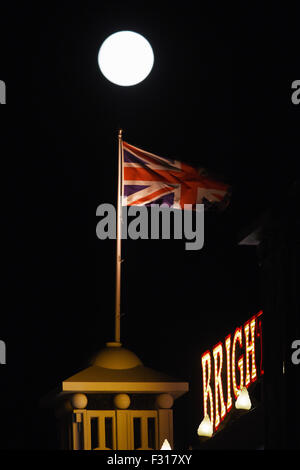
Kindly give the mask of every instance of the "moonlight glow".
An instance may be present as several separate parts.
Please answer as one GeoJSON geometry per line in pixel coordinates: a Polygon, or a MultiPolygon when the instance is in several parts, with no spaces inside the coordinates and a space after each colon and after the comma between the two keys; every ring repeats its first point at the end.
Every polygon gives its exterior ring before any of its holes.
{"type": "Polygon", "coordinates": [[[131,86],[141,82],[148,76],[153,66],[154,60],[154,55],[150,44],[144,37],[137,33],[130,31],[120,31],[109,36],[102,44],[98,56],[98,64],[103,75],[110,81],[115,84],[122,86],[131,86]]]}

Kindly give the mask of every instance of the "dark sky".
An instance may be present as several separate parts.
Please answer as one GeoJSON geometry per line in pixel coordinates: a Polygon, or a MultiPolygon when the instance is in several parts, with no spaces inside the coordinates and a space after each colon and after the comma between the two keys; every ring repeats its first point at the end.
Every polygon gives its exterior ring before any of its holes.
{"type": "Polygon", "coordinates": [[[259,279],[255,248],[237,246],[239,232],[270,206],[283,205],[289,186],[296,179],[298,170],[299,109],[291,104],[291,82],[299,77],[296,51],[299,41],[296,15],[287,9],[254,2],[233,9],[222,3],[209,2],[197,8],[168,2],[146,2],[62,2],[6,4],[1,15],[0,78],[7,84],[7,106],[1,109],[2,218],[5,240],[3,244],[4,304],[1,317],[0,338],[7,343],[7,365],[0,368],[1,405],[11,426],[1,441],[3,448],[35,448],[51,446],[52,435],[35,430],[44,423],[38,407],[38,400],[62,380],[77,371],[93,353],[113,337],[115,242],[98,240],[95,236],[95,210],[102,202],[115,203],[117,184],[117,130],[122,127],[126,141],[151,152],[202,166],[223,175],[233,188],[232,203],[224,213],[207,213],[205,217],[205,247],[199,252],[185,252],[183,241],[124,241],[121,338],[125,346],[135,351],[147,365],[188,380],[194,348],[204,351],[261,308],[259,279]],[[111,84],[100,73],[97,62],[98,47],[109,34],[124,29],[133,30],[145,36],[153,47],[155,58],[153,70],[147,79],[137,86],[126,88],[111,84]]]}

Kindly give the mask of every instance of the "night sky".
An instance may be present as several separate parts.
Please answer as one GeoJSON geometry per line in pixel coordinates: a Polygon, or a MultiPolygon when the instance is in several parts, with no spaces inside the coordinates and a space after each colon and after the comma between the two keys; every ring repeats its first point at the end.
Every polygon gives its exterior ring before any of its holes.
{"type": "MultiPolygon", "coordinates": [[[[2,244],[3,302],[0,327],[0,338],[7,343],[7,364],[0,366],[0,404],[3,435],[0,442],[1,449],[45,449],[56,447],[55,427],[51,427],[39,406],[39,399],[85,365],[92,354],[114,338],[115,241],[99,241],[95,236],[97,206],[104,202],[115,204],[117,193],[117,138],[119,126],[124,130],[124,140],[147,151],[204,167],[221,175],[232,187],[232,201],[226,211],[205,213],[205,247],[199,251],[185,251],[184,241],[146,240],[123,242],[121,342],[126,347],[133,350],[148,366],[187,381],[199,363],[199,384],[201,380],[199,354],[220,340],[262,307],[255,248],[238,246],[239,234],[270,206],[283,210],[287,192],[299,173],[299,108],[291,103],[291,83],[299,77],[298,66],[299,25],[294,11],[253,1],[233,9],[222,3],[208,2],[195,8],[172,2],[146,2],[41,2],[37,7],[31,2],[17,2],[1,7],[0,79],[7,85],[7,107],[1,107],[1,129],[2,231],[5,240],[2,244]],[[154,69],[145,81],[133,87],[117,87],[102,76],[97,65],[98,48],[108,35],[123,29],[135,31],[145,36],[152,45],[155,57],[154,69]]],[[[181,406],[190,408],[187,397],[181,406]]]]}

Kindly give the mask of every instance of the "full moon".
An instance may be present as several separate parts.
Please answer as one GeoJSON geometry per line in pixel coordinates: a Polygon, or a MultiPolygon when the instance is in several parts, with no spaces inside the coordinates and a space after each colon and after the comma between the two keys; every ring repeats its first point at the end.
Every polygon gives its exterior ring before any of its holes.
{"type": "Polygon", "coordinates": [[[130,31],[120,31],[109,36],[101,45],[98,56],[98,64],[103,75],[111,82],[120,86],[130,86],[135,85],[141,82],[148,76],[152,69],[154,61],[154,56],[152,48],[149,42],[140,34],[130,31]]]}

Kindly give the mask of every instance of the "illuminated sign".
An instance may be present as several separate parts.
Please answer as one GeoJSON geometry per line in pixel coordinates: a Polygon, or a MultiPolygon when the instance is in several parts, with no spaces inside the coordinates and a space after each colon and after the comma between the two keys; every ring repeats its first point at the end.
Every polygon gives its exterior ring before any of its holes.
{"type": "Polygon", "coordinates": [[[203,406],[204,416],[209,416],[213,429],[217,430],[220,424],[229,412],[243,387],[248,388],[252,383],[256,382],[259,376],[263,375],[262,350],[262,310],[244,324],[236,329],[233,335],[230,334],[224,338],[224,342],[220,342],[215,345],[212,350],[208,350],[201,355],[203,386],[203,406]]]}

